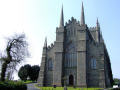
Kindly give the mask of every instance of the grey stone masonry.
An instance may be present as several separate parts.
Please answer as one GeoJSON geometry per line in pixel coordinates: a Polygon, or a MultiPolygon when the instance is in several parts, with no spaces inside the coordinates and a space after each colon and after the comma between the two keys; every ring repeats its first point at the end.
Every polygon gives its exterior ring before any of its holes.
{"type": "Polygon", "coordinates": [[[53,84],[59,86],[63,85],[62,84],[62,73],[63,75],[62,71],[63,59],[63,49],[64,35],[64,27],[59,27],[61,28],[57,28],[56,33],[55,49],[55,58],[54,65],[53,78],[53,84]]]}
{"type": "Polygon", "coordinates": [[[46,40],[43,49],[42,59],[40,69],[38,80],[37,82],[38,82],[40,86],[51,86],[55,85],[58,86],[62,86],[65,84],[68,86],[87,87],[96,87],[101,88],[112,87],[113,81],[112,71],[111,66],[109,55],[105,44],[103,38],[100,28],[100,23],[99,25],[98,19],[95,27],[88,27],[86,23],[85,25],[84,8],[82,3],[81,20],[82,21],[78,21],[72,17],[70,21],[69,19],[64,26],[64,19],[63,8],[62,6],[61,14],[60,23],[59,27],[56,28],[56,39],[52,45],[47,46],[47,42],[46,40]]]}
{"type": "Polygon", "coordinates": [[[86,32],[87,28],[86,25],[82,25],[84,26],[81,26],[79,30],[77,30],[77,38],[78,36],[77,40],[78,38],[77,43],[77,86],[84,87],[88,86],[87,85],[86,78],[86,71],[87,73],[86,68],[86,50],[87,52],[86,47],[86,43],[87,45],[86,41],[86,37],[87,33],[86,35],[87,31],[86,32]]]}
{"type": "Polygon", "coordinates": [[[47,41],[45,39],[45,43],[43,49],[42,60],[40,68],[39,77],[37,81],[37,83],[38,81],[40,86],[44,86],[45,78],[46,67],[47,53],[47,41]]]}

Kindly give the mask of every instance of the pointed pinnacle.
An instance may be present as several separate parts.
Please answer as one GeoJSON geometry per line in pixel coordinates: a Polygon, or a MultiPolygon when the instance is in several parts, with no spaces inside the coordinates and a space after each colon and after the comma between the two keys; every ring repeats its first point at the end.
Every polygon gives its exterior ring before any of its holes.
{"type": "Polygon", "coordinates": [[[45,38],[44,47],[47,47],[47,37],[45,38]]]}
{"type": "Polygon", "coordinates": [[[99,27],[100,27],[100,25],[97,17],[96,26],[99,27]]]}
{"type": "Polygon", "coordinates": [[[97,20],[97,25],[99,22],[98,21],[98,17],[97,20]]]}
{"type": "Polygon", "coordinates": [[[63,10],[63,6],[62,4],[61,15],[60,22],[60,26],[58,27],[64,27],[64,17],[63,10]]]}
{"type": "Polygon", "coordinates": [[[82,1],[82,5],[81,16],[81,25],[84,25],[85,23],[84,10],[83,2],[82,1]]]}

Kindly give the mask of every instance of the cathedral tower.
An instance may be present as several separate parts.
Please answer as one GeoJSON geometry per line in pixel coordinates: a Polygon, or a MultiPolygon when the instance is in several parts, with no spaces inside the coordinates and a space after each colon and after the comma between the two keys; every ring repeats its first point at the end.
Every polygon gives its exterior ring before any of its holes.
{"type": "Polygon", "coordinates": [[[63,63],[64,51],[64,47],[63,49],[64,45],[64,31],[65,33],[64,24],[64,17],[63,12],[63,8],[62,6],[61,15],[60,21],[60,25],[56,30],[56,34],[55,49],[55,60],[53,66],[54,64],[53,68],[54,66],[53,77],[53,84],[59,86],[63,85],[62,84],[62,80],[63,70],[63,63]]]}

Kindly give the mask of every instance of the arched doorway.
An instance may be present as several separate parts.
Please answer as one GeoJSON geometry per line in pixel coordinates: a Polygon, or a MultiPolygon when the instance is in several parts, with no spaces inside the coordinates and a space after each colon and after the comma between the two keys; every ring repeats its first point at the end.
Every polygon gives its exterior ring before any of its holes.
{"type": "Polygon", "coordinates": [[[70,75],[69,78],[69,84],[71,87],[74,83],[74,79],[73,75],[70,75]]]}

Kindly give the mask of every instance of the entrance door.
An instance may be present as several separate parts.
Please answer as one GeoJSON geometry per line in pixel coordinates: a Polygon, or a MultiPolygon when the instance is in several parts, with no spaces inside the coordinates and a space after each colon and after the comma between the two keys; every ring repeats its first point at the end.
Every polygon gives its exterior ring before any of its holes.
{"type": "Polygon", "coordinates": [[[69,78],[69,85],[72,86],[73,86],[74,80],[74,79],[73,75],[70,75],[69,78]]]}

